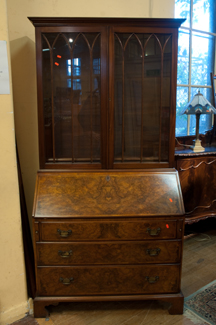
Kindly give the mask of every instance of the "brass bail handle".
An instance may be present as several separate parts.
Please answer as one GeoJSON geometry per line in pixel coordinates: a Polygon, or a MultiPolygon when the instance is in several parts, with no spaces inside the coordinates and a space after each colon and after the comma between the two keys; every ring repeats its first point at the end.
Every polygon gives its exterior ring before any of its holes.
{"type": "Polygon", "coordinates": [[[73,281],[74,280],[73,277],[69,278],[66,278],[60,277],[59,281],[65,285],[70,285],[73,281]]]}
{"type": "Polygon", "coordinates": [[[161,250],[160,248],[156,248],[154,249],[148,249],[146,250],[146,254],[152,257],[157,256],[158,256],[161,250]]]}
{"type": "Polygon", "coordinates": [[[67,251],[63,251],[59,250],[58,252],[58,256],[59,255],[63,258],[70,258],[68,257],[72,256],[72,250],[67,251]]]}
{"type": "Polygon", "coordinates": [[[67,231],[63,230],[57,229],[57,232],[61,237],[66,238],[72,234],[72,230],[65,230],[67,231]]]}
{"type": "Polygon", "coordinates": [[[160,234],[161,230],[161,228],[159,227],[156,229],[147,228],[147,231],[145,232],[149,233],[150,236],[158,236],[160,234]]]}
{"type": "Polygon", "coordinates": [[[145,279],[151,284],[152,284],[156,283],[159,279],[159,276],[152,277],[151,275],[150,277],[148,276],[147,275],[145,279]]]}

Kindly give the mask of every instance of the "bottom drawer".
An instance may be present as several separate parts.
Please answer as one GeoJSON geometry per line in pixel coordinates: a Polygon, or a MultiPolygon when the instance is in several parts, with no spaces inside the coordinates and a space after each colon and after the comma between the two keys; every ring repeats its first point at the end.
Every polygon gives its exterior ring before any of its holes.
{"type": "Polygon", "coordinates": [[[131,294],[169,293],[176,293],[180,291],[180,265],[154,265],[148,266],[144,265],[140,266],[111,266],[107,267],[103,266],[91,267],[37,267],[37,281],[38,295],[45,296],[52,296],[97,295],[108,295],[131,294]]]}

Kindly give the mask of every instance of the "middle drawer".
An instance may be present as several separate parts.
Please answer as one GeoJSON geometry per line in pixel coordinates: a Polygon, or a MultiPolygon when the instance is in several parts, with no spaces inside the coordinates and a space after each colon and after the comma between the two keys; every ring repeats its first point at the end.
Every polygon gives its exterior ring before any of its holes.
{"type": "Polygon", "coordinates": [[[180,263],[181,255],[182,242],[179,240],[161,241],[154,240],[156,241],[120,242],[92,242],[88,243],[84,242],[76,243],[77,242],[69,243],[47,243],[39,242],[36,244],[37,264],[38,266],[53,265],[69,265],[114,264],[132,264],[155,263],[180,263]]]}

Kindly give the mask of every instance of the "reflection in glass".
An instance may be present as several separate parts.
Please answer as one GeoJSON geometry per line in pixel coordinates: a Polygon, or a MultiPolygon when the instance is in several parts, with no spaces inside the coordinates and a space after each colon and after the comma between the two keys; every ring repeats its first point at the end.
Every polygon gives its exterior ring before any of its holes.
{"type": "Polygon", "coordinates": [[[168,161],[168,153],[169,141],[168,137],[169,129],[170,89],[171,67],[171,51],[172,43],[170,35],[158,34],[121,34],[115,34],[115,64],[114,69],[115,75],[114,79],[115,83],[114,89],[115,133],[114,154],[116,162],[139,162],[152,161],[156,162],[163,161],[168,161]]]}
{"type": "Polygon", "coordinates": [[[45,127],[45,146],[47,161],[98,162],[100,161],[100,60],[100,34],[96,33],[67,33],[63,34],[59,33],[47,33],[43,35],[42,45],[43,47],[42,53],[43,57],[43,78],[44,90],[43,95],[45,127]]]}

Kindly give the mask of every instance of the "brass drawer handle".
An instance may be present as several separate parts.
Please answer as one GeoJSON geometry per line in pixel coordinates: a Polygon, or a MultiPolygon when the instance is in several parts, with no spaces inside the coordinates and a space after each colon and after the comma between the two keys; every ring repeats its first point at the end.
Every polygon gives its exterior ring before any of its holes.
{"type": "Polygon", "coordinates": [[[63,283],[65,285],[70,285],[71,283],[74,279],[72,277],[70,278],[64,278],[60,277],[60,279],[59,279],[61,283],[63,283]]]}
{"type": "Polygon", "coordinates": [[[146,280],[151,284],[152,284],[156,283],[159,279],[159,276],[151,277],[146,276],[146,280]]]}
{"type": "Polygon", "coordinates": [[[59,250],[58,252],[58,256],[59,255],[63,258],[70,258],[68,257],[72,256],[72,250],[67,251],[63,251],[59,250]]]}
{"type": "Polygon", "coordinates": [[[152,257],[157,256],[158,256],[161,250],[160,248],[155,248],[157,249],[148,249],[146,250],[146,254],[152,257]]]}
{"type": "Polygon", "coordinates": [[[57,229],[58,234],[62,237],[65,238],[66,238],[73,233],[72,232],[71,230],[66,230],[68,231],[57,229]]]}
{"type": "Polygon", "coordinates": [[[158,236],[160,234],[161,228],[160,227],[156,229],[147,228],[147,231],[145,232],[149,233],[150,236],[158,236]]]}

